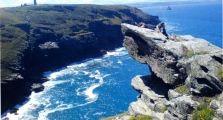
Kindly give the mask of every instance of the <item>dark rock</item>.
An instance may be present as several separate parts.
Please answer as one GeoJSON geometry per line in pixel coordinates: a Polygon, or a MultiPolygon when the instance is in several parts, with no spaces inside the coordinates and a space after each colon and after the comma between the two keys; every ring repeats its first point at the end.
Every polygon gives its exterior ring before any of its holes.
{"type": "Polygon", "coordinates": [[[42,49],[55,49],[59,48],[56,42],[45,42],[44,44],[40,44],[39,47],[42,49]]]}
{"type": "Polygon", "coordinates": [[[0,23],[0,28],[5,27],[5,25],[0,23]]]}
{"type": "Polygon", "coordinates": [[[166,103],[168,111],[172,116],[175,116],[180,119],[188,119],[188,115],[192,114],[192,112],[196,109],[199,104],[198,102],[194,101],[189,97],[191,96],[182,96],[178,97],[169,101],[166,103]]]}
{"type": "Polygon", "coordinates": [[[214,110],[216,111],[216,117],[219,119],[223,119],[223,93],[221,93],[217,98],[217,99],[212,100],[210,103],[210,107],[214,110]]]}
{"type": "Polygon", "coordinates": [[[9,120],[9,118],[7,117],[5,117],[1,120],[9,120]]]}
{"type": "Polygon", "coordinates": [[[41,78],[41,80],[45,82],[45,81],[49,81],[51,79],[47,78],[41,78]]]}
{"type": "Polygon", "coordinates": [[[17,108],[11,108],[10,110],[10,114],[16,114],[19,109],[17,108]]]}

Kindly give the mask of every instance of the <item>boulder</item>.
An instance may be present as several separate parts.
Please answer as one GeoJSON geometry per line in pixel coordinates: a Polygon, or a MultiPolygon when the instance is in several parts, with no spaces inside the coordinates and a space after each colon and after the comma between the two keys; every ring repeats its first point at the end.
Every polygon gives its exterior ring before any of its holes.
{"type": "Polygon", "coordinates": [[[167,101],[167,93],[169,89],[169,87],[167,84],[160,80],[152,80],[154,79],[150,76],[141,76],[139,75],[135,77],[132,80],[131,84],[135,90],[137,90],[140,94],[137,101],[131,103],[128,110],[130,115],[135,116],[145,115],[149,115],[152,116],[158,120],[164,119],[163,118],[163,116],[162,111],[163,113],[165,109],[163,108],[166,108],[165,104],[167,101]]]}
{"type": "Polygon", "coordinates": [[[176,117],[177,115],[177,118],[182,119],[187,119],[188,117],[188,115],[192,114],[192,112],[196,109],[199,104],[198,102],[192,100],[190,96],[183,95],[183,96],[178,97],[171,100],[166,103],[168,111],[171,115],[176,117]]]}
{"type": "Polygon", "coordinates": [[[16,112],[20,109],[16,108],[11,108],[10,110],[10,114],[13,114],[17,115],[18,113],[16,112]]]}
{"type": "Polygon", "coordinates": [[[217,98],[217,99],[212,100],[210,103],[210,107],[216,111],[216,119],[223,119],[223,93],[221,93],[217,98]]]}
{"type": "Polygon", "coordinates": [[[42,49],[58,49],[59,47],[56,42],[45,42],[44,44],[40,44],[39,47],[42,49]]]}
{"type": "Polygon", "coordinates": [[[174,90],[170,89],[168,92],[168,98],[171,100],[180,96],[181,96],[183,95],[179,93],[174,90]]]}

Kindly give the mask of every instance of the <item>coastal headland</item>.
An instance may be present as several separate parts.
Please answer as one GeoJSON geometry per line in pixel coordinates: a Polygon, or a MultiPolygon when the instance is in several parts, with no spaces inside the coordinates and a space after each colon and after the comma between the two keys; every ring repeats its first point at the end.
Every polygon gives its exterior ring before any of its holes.
{"type": "Polygon", "coordinates": [[[59,69],[74,62],[80,61],[86,59],[100,56],[109,51],[122,46],[123,40],[124,38],[121,31],[121,23],[135,24],[133,23],[143,21],[155,25],[160,22],[158,17],[149,15],[142,12],[141,10],[122,5],[42,5],[37,5],[35,6],[28,6],[5,8],[1,8],[1,21],[0,25],[1,33],[1,114],[10,109],[17,104],[25,101],[27,96],[33,91],[38,92],[45,88],[40,84],[48,79],[43,77],[43,72],[59,69]]]}

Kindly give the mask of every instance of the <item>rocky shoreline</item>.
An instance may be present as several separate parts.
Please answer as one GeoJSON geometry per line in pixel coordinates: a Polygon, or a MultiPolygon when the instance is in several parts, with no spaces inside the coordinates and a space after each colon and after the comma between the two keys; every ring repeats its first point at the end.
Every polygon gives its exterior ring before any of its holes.
{"type": "Polygon", "coordinates": [[[44,72],[59,69],[74,62],[81,61],[90,58],[101,56],[106,52],[122,46],[123,38],[120,24],[125,22],[133,25],[135,21],[144,21],[148,23],[155,24],[159,23],[159,18],[156,16],[151,16],[138,9],[122,5],[110,5],[106,6],[100,5],[39,5],[35,6],[16,7],[8,8],[0,8],[1,12],[5,16],[2,16],[1,27],[1,101],[1,114],[19,103],[23,103],[26,99],[25,97],[31,94],[32,90],[38,92],[45,88],[40,84],[48,80],[41,74],[44,72]]]}
{"type": "MultiPolygon", "coordinates": [[[[168,39],[163,35],[152,30],[144,28],[140,28],[129,24],[122,24],[122,32],[125,37],[123,45],[127,49],[130,56],[137,61],[143,64],[148,64],[149,68],[151,71],[151,75],[145,76],[137,76],[133,78],[131,84],[134,89],[140,93],[137,101],[130,104],[128,111],[128,116],[136,117],[146,115],[151,116],[153,120],[189,120],[206,119],[223,120],[223,97],[223,74],[222,76],[223,68],[223,56],[222,49],[213,45],[205,40],[187,35],[185,36],[173,35],[168,39]]],[[[126,120],[126,117],[121,117],[120,120],[126,120]]]]}

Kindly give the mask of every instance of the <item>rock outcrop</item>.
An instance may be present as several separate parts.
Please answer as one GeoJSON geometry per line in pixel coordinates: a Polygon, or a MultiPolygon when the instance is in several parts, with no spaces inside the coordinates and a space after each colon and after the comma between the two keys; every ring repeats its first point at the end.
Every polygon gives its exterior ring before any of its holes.
{"type": "Polygon", "coordinates": [[[39,92],[44,90],[45,87],[41,84],[39,83],[33,83],[32,87],[31,85],[32,89],[31,90],[35,92],[39,92]]]}
{"type": "Polygon", "coordinates": [[[204,105],[208,107],[212,107],[214,111],[216,111],[215,119],[222,119],[222,110],[221,95],[216,99],[214,98],[223,92],[223,62],[223,53],[221,48],[213,45],[205,40],[199,38],[195,38],[189,35],[170,35],[168,40],[165,36],[153,30],[139,27],[124,23],[122,26],[122,32],[125,37],[123,45],[127,50],[130,56],[137,61],[143,64],[148,64],[151,74],[150,76],[137,76],[133,78],[131,84],[140,94],[137,101],[131,103],[128,110],[130,115],[135,116],[146,115],[153,116],[157,120],[184,120],[193,118],[194,111],[196,111],[199,105],[204,105]],[[210,98],[212,101],[209,105],[210,98]]]}

